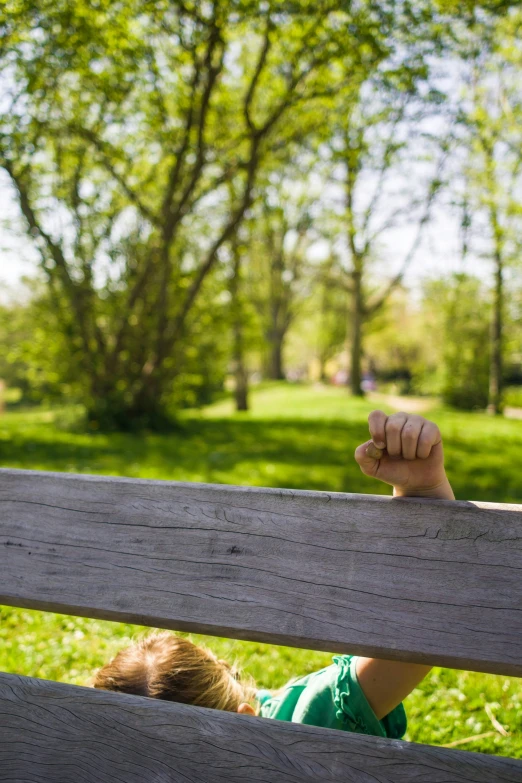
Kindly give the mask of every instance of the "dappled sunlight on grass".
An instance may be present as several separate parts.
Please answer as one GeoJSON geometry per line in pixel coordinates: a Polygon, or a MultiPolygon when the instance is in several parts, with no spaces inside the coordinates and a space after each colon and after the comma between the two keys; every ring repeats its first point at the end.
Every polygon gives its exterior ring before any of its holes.
{"type": "MultiPolygon", "coordinates": [[[[356,446],[367,438],[367,416],[372,407],[368,401],[349,398],[344,389],[276,384],[253,394],[253,411],[240,414],[233,413],[231,400],[222,401],[201,411],[188,411],[181,415],[178,429],[167,434],[106,434],[85,432],[75,426],[68,430],[65,425],[74,423],[74,409],[9,413],[0,418],[0,464],[12,467],[161,479],[372,493],[390,493],[387,487],[362,475],[352,456],[356,446]]],[[[522,445],[522,422],[436,408],[428,415],[440,425],[444,438],[447,469],[458,498],[504,502],[522,500],[519,461],[522,445]]]]}

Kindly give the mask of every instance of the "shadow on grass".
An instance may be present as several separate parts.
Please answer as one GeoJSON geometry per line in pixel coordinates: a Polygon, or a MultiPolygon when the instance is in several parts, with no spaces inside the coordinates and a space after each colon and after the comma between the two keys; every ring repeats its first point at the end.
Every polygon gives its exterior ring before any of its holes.
{"type": "Polygon", "coordinates": [[[522,488],[520,464],[521,444],[520,440],[505,441],[491,437],[479,445],[476,441],[455,437],[445,437],[444,442],[446,469],[457,499],[504,503],[522,503],[522,488]]]}
{"type": "Polygon", "coordinates": [[[182,480],[256,484],[337,491],[378,491],[378,486],[363,476],[353,460],[353,450],[366,436],[364,424],[340,422],[292,421],[256,421],[224,418],[211,420],[191,419],[184,422],[180,431],[164,435],[148,434],[141,436],[129,434],[86,434],[58,431],[49,426],[16,431],[6,440],[0,441],[0,464],[7,466],[59,471],[100,473],[182,480]],[[360,487],[361,481],[365,482],[365,490],[360,487]]]}
{"type": "MultiPolygon", "coordinates": [[[[150,478],[322,490],[389,494],[390,488],[362,475],[352,456],[357,445],[367,439],[367,426],[364,420],[327,421],[320,419],[253,420],[227,417],[221,419],[187,418],[176,432],[165,434],[89,434],[56,429],[51,422],[5,432],[0,442],[0,463],[4,466],[55,471],[82,472],[150,478]]],[[[471,438],[447,437],[445,443],[447,471],[458,498],[499,502],[515,502],[520,498],[519,441],[504,442],[501,449],[495,437],[480,445],[471,438]]]]}

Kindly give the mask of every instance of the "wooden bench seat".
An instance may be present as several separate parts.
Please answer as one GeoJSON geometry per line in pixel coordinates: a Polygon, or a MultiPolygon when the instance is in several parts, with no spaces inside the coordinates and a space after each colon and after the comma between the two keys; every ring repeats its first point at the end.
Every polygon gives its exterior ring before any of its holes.
{"type": "MultiPolygon", "coordinates": [[[[0,470],[0,604],[337,652],[345,652],[522,677],[522,506],[251,488],[0,470]]],[[[296,781],[335,781],[447,783],[522,783],[522,761],[259,719],[5,674],[0,676],[0,781],[133,781],[296,781]]]]}

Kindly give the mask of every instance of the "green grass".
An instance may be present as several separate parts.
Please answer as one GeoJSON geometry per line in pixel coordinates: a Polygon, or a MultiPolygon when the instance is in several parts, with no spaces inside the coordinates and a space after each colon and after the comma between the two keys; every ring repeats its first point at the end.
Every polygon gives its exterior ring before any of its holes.
{"type": "MultiPolygon", "coordinates": [[[[389,488],[363,476],[353,460],[354,447],[367,438],[366,418],[373,405],[365,400],[352,400],[340,389],[277,385],[262,388],[253,396],[253,412],[237,415],[228,399],[198,412],[190,411],[183,414],[178,431],[164,435],[86,434],[77,425],[78,409],[17,411],[0,416],[0,465],[21,468],[120,475],[138,477],[389,494],[389,488]]],[[[504,737],[499,734],[463,744],[461,748],[522,758],[522,683],[520,679],[436,668],[405,702],[409,718],[408,740],[440,745],[494,730],[485,710],[486,703],[511,736],[504,737]]],[[[87,685],[97,667],[146,628],[4,607],[0,612],[0,670],[87,685]]],[[[507,502],[522,502],[519,461],[522,448],[522,423],[475,414],[463,414],[436,407],[428,415],[438,423],[444,436],[448,472],[458,498],[507,502]]],[[[274,688],[284,684],[290,677],[307,673],[328,664],[332,657],[323,653],[221,639],[204,639],[221,657],[236,658],[263,687],[274,688]]]]}

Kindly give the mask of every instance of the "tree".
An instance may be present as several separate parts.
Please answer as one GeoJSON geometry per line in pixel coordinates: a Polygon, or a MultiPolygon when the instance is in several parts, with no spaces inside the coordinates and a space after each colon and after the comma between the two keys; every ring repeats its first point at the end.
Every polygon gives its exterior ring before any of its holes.
{"type": "Polygon", "coordinates": [[[0,377],[8,387],[18,389],[21,395],[21,402],[30,404],[56,402],[64,398],[75,400],[76,394],[75,379],[78,372],[79,356],[66,350],[66,336],[59,326],[55,301],[40,280],[31,280],[20,290],[19,294],[0,306],[0,333],[2,337],[2,350],[0,354],[0,377]]]}
{"type": "Polygon", "coordinates": [[[317,119],[309,107],[295,126],[296,113],[334,93],[339,81],[337,63],[342,59],[353,74],[370,70],[385,56],[384,38],[394,18],[388,4],[364,4],[341,12],[334,2],[284,4],[217,0],[207,3],[157,0],[144,6],[135,0],[86,6],[82,0],[5,3],[3,7],[4,38],[0,61],[6,75],[0,143],[0,163],[9,175],[29,233],[40,250],[42,266],[72,346],[80,357],[88,416],[104,426],[162,425],[191,311],[224,246],[231,240],[253,201],[259,168],[275,148],[286,143],[317,119]],[[207,230],[195,256],[190,239],[204,226],[207,230]],[[231,205],[221,194],[231,180],[238,198],[231,205]]]}
{"type": "Polygon", "coordinates": [[[472,204],[474,215],[471,227],[482,240],[479,252],[490,259],[493,269],[492,311],[490,333],[490,357],[488,411],[494,414],[502,413],[505,298],[505,278],[509,269],[516,261],[521,248],[522,224],[522,201],[520,197],[520,188],[522,184],[522,136],[520,132],[522,117],[522,102],[519,89],[520,69],[522,65],[522,48],[520,44],[520,32],[522,28],[522,14],[518,10],[502,20],[487,20],[475,26],[466,45],[471,51],[467,93],[463,102],[461,118],[468,142],[470,154],[464,166],[466,180],[471,184],[472,204]]]}
{"type": "Polygon", "coordinates": [[[249,394],[248,373],[245,355],[245,322],[247,318],[245,305],[244,278],[243,270],[244,248],[240,243],[237,234],[231,243],[232,264],[230,282],[232,332],[233,336],[232,355],[234,378],[234,390],[236,407],[236,411],[247,411],[249,407],[248,394],[249,394]]]}
{"type": "Polygon", "coordinates": [[[284,345],[289,330],[310,293],[307,248],[310,242],[311,219],[310,210],[313,200],[303,192],[306,186],[297,188],[296,181],[291,179],[291,170],[287,168],[270,177],[271,183],[258,203],[251,222],[251,235],[248,257],[249,283],[252,299],[258,312],[267,349],[266,374],[272,381],[285,379],[284,362],[284,345]]]}
{"type": "MultiPolygon", "coordinates": [[[[435,89],[421,100],[416,100],[416,81],[426,81],[427,70],[417,63],[412,73],[407,68],[376,78],[361,86],[357,96],[339,111],[330,147],[331,180],[342,188],[342,207],[333,210],[334,225],[341,219],[345,227],[345,237],[336,245],[345,260],[346,288],[350,301],[347,311],[350,338],[349,379],[352,394],[363,396],[361,368],[364,326],[383,306],[392,292],[400,283],[419,248],[434,200],[441,185],[442,168],[446,152],[439,153],[420,188],[415,186],[408,177],[410,160],[428,155],[429,135],[423,131],[414,132],[413,128],[419,128],[441,96],[435,89]],[[398,263],[395,256],[395,272],[385,284],[378,287],[371,281],[373,267],[380,256],[387,233],[401,225],[413,228],[413,235],[409,246],[398,263]]],[[[326,233],[331,236],[336,231],[331,228],[326,233]]]]}

